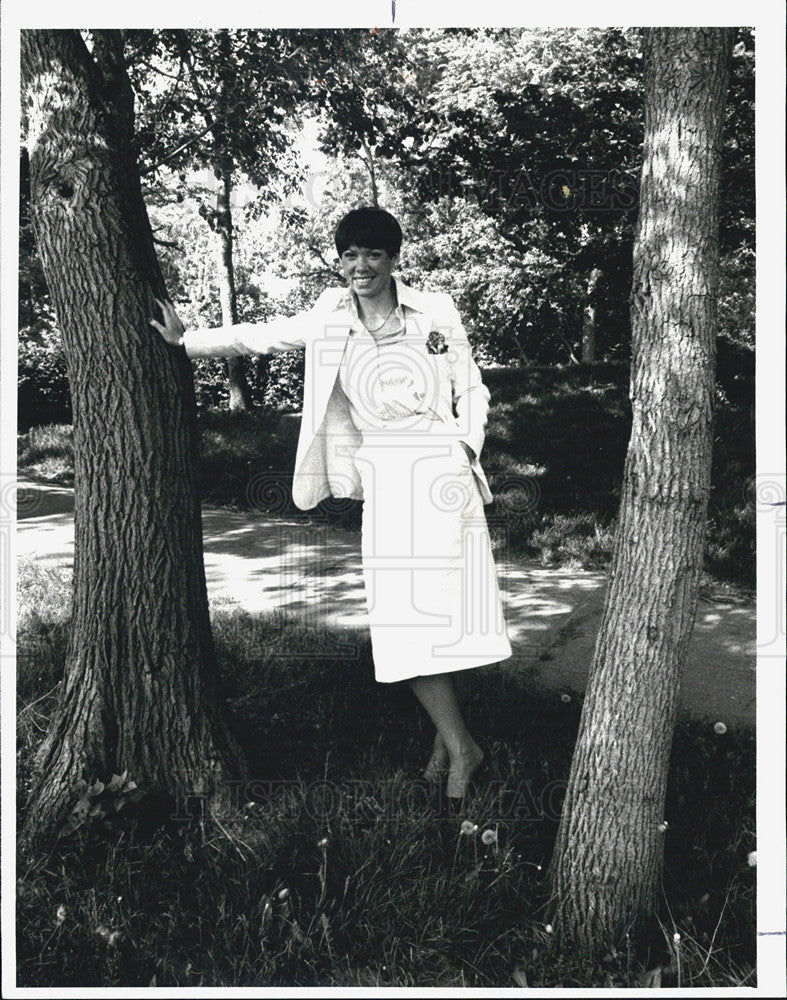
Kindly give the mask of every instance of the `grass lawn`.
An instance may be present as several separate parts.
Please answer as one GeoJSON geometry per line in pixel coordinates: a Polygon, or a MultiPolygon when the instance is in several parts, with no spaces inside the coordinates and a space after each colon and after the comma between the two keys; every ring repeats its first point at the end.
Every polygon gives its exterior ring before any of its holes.
{"type": "MultiPolygon", "coordinates": [[[[46,862],[24,863],[18,871],[17,946],[19,986],[426,986],[461,987],[638,986],[657,968],[665,986],[677,984],[707,987],[755,985],[755,870],[746,860],[754,847],[754,734],[683,719],[677,727],[668,795],[662,924],[591,963],[551,955],[544,915],[546,875],[581,708],[579,697],[536,689],[526,675],[485,668],[469,672],[466,682],[469,720],[491,757],[491,769],[464,813],[455,816],[417,779],[430,750],[431,733],[407,686],[376,684],[368,645],[277,615],[261,617],[215,607],[212,617],[221,677],[236,732],[248,756],[254,781],[238,790],[236,806],[216,824],[152,823],[153,804],[146,805],[144,830],[122,809],[106,826],[98,820],[77,829],[46,862]],[[463,819],[478,828],[461,833],[463,819]]],[[[18,795],[21,806],[29,787],[33,757],[51,718],[66,653],[70,595],[66,578],[31,561],[19,565],[18,795]]]]}
{"type": "MultiPolygon", "coordinates": [[[[511,379],[489,372],[486,379],[494,391],[482,461],[496,499],[486,510],[495,546],[549,565],[571,564],[596,570],[608,565],[631,418],[628,397],[628,367],[608,364],[594,373],[573,368],[534,368],[511,379]]],[[[300,416],[271,410],[247,414],[213,410],[201,412],[202,454],[197,476],[203,503],[240,510],[256,507],[272,514],[310,518],[288,501],[300,416]]],[[[755,510],[749,487],[755,474],[753,402],[731,382],[718,388],[712,478],[705,560],[706,573],[753,591],[755,584],[755,510]]],[[[19,437],[19,471],[68,485],[73,484],[73,445],[68,425],[34,427],[19,437]]],[[[332,501],[317,507],[316,515],[347,528],[360,529],[360,502],[332,501]]]]}

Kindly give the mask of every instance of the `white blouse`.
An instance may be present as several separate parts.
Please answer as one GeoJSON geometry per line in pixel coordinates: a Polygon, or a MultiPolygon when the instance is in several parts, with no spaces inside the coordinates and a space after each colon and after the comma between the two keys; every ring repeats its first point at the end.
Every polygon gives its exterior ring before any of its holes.
{"type": "Polygon", "coordinates": [[[423,345],[417,346],[408,342],[406,318],[401,306],[397,306],[394,316],[397,320],[385,334],[377,339],[368,332],[356,314],[353,318],[353,324],[339,369],[340,384],[349,400],[352,419],[358,430],[379,429],[390,425],[403,429],[424,419],[445,422],[450,427],[455,426],[452,414],[448,413],[440,394],[435,372],[423,352],[423,345]]]}

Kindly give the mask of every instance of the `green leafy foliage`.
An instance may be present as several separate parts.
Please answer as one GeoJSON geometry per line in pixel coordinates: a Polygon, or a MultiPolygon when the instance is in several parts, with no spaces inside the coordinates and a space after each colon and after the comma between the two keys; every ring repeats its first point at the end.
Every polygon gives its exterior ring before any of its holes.
{"type": "Polygon", "coordinates": [[[171,29],[162,30],[131,30],[125,33],[129,53],[128,70],[137,99],[137,142],[143,174],[149,174],[165,163],[175,171],[191,167],[220,168],[226,159],[259,188],[294,164],[288,161],[290,142],[289,119],[296,113],[306,71],[302,51],[304,47],[294,31],[171,29]]]}
{"type": "MultiPolygon", "coordinates": [[[[219,323],[217,261],[209,224],[216,213],[213,173],[225,152],[234,166],[234,268],[240,320],[257,321],[307,307],[326,285],[338,281],[331,232],[344,211],[378,197],[404,224],[402,275],[416,285],[450,291],[457,300],[479,357],[484,363],[563,363],[579,357],[584,308],[594,306],[597,358],[625,361],[629,350],[628,300],[642,128],[640,40],[636,29],[515,29],[274,31],[134,30],[125,33],[128,62],[137,97],[137,139],[147,198],[169,287],[187,323],[219,323]],[[302,126],[316,117],[325,167],[319,177],[298,165],[295,148],[302,126]]],[[[734,54],[723,158],[719,338],[751,351],[754,341],[753,32],[741,28],[734,54]]],[[[67,389],[64,362],[54,337],[34,342],[55,327],[25,217],[23,189],[21,295],[21,413],[51,405],[46,419],[66,419],[67,389]]],[[[285,357],[253,365],[248,379],[256,402],[291,406],[299,399],[299,361],[285,357]]],[[[222,404],[228,396],[219,362],[197,366],[197,395],[207,405],[222,404]]]]}

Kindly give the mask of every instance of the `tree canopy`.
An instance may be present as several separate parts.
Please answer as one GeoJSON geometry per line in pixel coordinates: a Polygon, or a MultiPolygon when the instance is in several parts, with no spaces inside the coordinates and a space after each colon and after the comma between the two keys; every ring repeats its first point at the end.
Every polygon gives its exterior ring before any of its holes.
{"type": "MultiPolygon", "coordinates": [[[[208,173],[223,165],[231,174],[239,311],[245,321],[300,308],[336,277],[331,227],[345,210],[375,200],[398,215],[406,235],[400,266],[405,280],[455,294],[479,355],[488,364],[566,363],[580,358],[586,312],[592,307],[597,360],[626,360],[630,350],[629,291],[643,128],[640,30],[615,28],[497,29],[269,31],[130,30],[125,33],[125,57],[135,96],[138,146],[145,190],[164,266],[194,319],[215,324],[216,267],[193,225],[194,207],[210,223],[216,212],[208,173]],[[303,130],[312,122],[317,142],[305,143],[303,130]]],[[[754,184],[753,31],[740,29],[736,37],[722,159],[719,334],[723,342],[738,349],[737,366],[754,344],[754,184]]],[[[22,377],[35,382],[37,345],[53,325],[29,240],[22,239],[22,377]]],[[[293,399],[289,389],[277,397],[277,376],[266,388],[249,381],[271,401],[293,399]]],[[[223,393],[219,385],[204,398],[219,403],[223,393]]]]}

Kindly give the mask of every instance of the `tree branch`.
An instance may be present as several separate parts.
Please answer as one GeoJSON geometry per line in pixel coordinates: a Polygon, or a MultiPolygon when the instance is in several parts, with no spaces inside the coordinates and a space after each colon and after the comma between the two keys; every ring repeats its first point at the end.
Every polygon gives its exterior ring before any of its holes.
{"type": "Polygon", "coordinates": [[[323,263],[324,267],[334,274],[338,274],[339,273],[335,267],[328,262],[318,247],[309,243],[307,246],[310,251],[323,263]]]}

